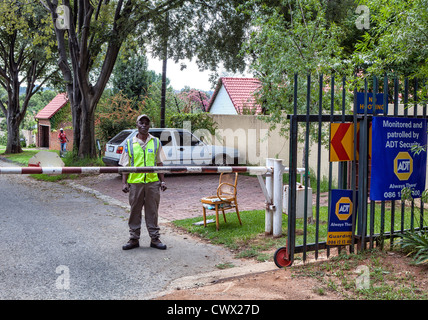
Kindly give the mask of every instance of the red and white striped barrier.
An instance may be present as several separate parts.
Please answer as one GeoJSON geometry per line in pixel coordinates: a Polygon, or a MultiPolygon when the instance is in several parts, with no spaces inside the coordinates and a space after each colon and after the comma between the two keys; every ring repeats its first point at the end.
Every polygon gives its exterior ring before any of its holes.
{"type": "Polygon", "coordinates": [[[230,173],[234,172],[243,173],[248,173],[252,175],[262,175],[273,172],[272,168],[268,167],[221,166],[217,167],[213,166],[156,166],[154,167],[0,167],[0,175],[3,174],[88,174],[117,173],[187,173],[230,173]]]}
{"type": "MultiPolygon", "coordinates": [[[[281,236],[282,232],[283,184],[283,174],[289,172],[289,168],[282,166],[282,159],[267,159],[266,166],[166,166],[144,167],[40,167],[36,166],[22,167],[0,167],[0,175],[9,174],[49,174],[53,175],[66,174],[91,174],[95,175],[105,173],[109,174],[114,173],[164,173],[168,174],[181,173],[230,173],[234,172],[243,173],[248,173],[251,175],[257,175],[261,187],[266,200],[266,220],[265,233],[271,234],[275,237],[281,236]],[[265,181],[261,176],[267,175],[265,181]]],[[[303,176],[305,169],[299,167],[296,172],[303,176]]]]}

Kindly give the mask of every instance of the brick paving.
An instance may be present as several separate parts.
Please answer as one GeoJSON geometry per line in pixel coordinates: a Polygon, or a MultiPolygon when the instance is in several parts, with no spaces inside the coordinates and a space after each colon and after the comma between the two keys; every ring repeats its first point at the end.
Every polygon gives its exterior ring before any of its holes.
{"type": "MultiPolygon", "coordinates": [[[[177,175],[167,175],[165,178],[168,188],[165,192],[161,192],[161,200],[159,212],[160,217],[169,221],[178,220],[187,218],[200,216],[202,219],[202,206],[199,199],[206,196],[214,195],[219,182],[219,174],[204,174],[200,175],[194,174],[179,174],[177,175]]],[[[238,203],[240,211],[251,210],[264,210],[265,206],[265,200],[260,186],[256,176],[239,175],[238,182],[238,203]]],[[[128,202],[128,194],[123,193],[121,190],[122,185],[120,176],[116,174],[99,174],[78,178],[74,182],[93,189],[127,204],[128,202]]],[[[210,214],[215,212],[213,211],[207,213],[210,214]]]]}

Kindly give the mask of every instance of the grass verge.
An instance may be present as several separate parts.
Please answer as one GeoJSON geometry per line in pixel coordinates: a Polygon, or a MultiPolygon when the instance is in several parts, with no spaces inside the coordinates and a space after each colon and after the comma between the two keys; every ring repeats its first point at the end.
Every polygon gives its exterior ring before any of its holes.
{"type": "MultiPolygon", "coordinates": [[[[411,259],[405,256],[402,251],[381,251],[377,249],[372,249],[353,254],[342,253],[337,255],[333,252],[328,260],[314,263],[301,264],[297,263],[301,258],[298,254],[295,258],[296,264],[290,269],[293,278],[310,278],[313,282],[313,291],[318,295],[323,295],[333,291],[344,299],[355,300],[428,300],[428,292],[426,286],[426,270],[424,266],[415,266],[411,259]]],[[[235,213],[232,211],[227,214],[227,224],[220,215],[220,230],[216,231],[215,223],[208,224],[206,228],[202,225],[194,225],[194,223],[202,221],[201,217],[174,221],[175,226],[214,244],[225,246],[233,252],[237,258],[250,258],[259,261],[273,261],[273,252],[286,244],[287,216],[283,215],[283,235],[280,239],[264,235],[264,221],[265,217],[263,209],[255,211],[242,211],[240,215],[244,225],[240,225],[235,213]]],[[[320,225],[320,238],[326,236],[327,223],[320,225]]],[[[313,231],[315,224],[309,226],[308,239],[314,239],[313,231]]],[[[320,217],[326,219],[327,209],[322,207],[320,217]]],[[[296,230],[302,230],[303,223],[300,218],[296,226],[296,230]]],[[[234,267],[232,265],[217,266],[223,268],[234,267]]],[[[212,215],[206,218],[215,220],[215,216],[212,215]]],[[[381,221],[376,221],[375,225],[379,225],[381,221]]]]}
{"type": "MultiPolygon", "coordinates": [[[[71,152],[68,152],[64,158],[62,158],[63,162],[66,167],[75,167],[98,166],[96,167],[104,166],[104,164],[100,158],[84,158],[82,159],[78,157],[71,152]]],[[[28,166],[28,162],[30,158],[31,158],[41,150],[38,149],[28,148],[24,148],[22,153],[14,154],[4,154],[5,147],[0,145],[0,156],[23,166],[28,166]]],[[[30,176],[38,180],[50,181],[53,182],[62,180],[67,179],[74,179],[82,175],[72,174],[49,175],[47,174],[32,174],[30,176]]],[[[59,155],[59,150],[47,150],[47,151],[55,153],[59,155]]]]}
{"type": "MultiPolygon", "coordinates": [[[[215,223],[208,224],[206,228],[202,225],[194,225],[194,223],[202,221],[201,217],[173,221],[174,225],[213,243],[222,245],[232,250],[239,257],[243,257],[254,258],[260,261],[269,260],[272,258],[270,252],[268,257],[266,252],[286,245],[286,237],[288,226],[288,216],[283,214],[282,224],[283,236],[279,238],[266,237],[264,234],[265,218],[265,210],[257,210],[253,211],[240,211],[241,219],[243,223],[241,227],[236,215],[233,211],[227,212],[227,224],[220,213],[220,230],[216,231],[215,223]]],[[[410,228],[411,220],[417,221],[418,217],[411,209],[406,207],[401,216],[401,207],[398,203],[395,211],[394,230],[401,230],[402,225],[406,228],[410,228]]],[[[327,237],[328,217],[328,207],[319,207],[318,242],[326,241],[327,237]]],[[[380,233],[382,227],[381,210],[380,206],[376,205],[374,216],[374,234],[380,233]]],[[[296,245],[303,245],[304,223],[303,219],[297,219],[296,226],[296,245]]],[[[307,223],[307,244],[315,243],[316,239],[316,223],[307,223]]],[[[385,232],[389,232],[391,228],[391,208],[386,208],[384,218],[384,224],[383,228],[385,232]]],[[[207,220],[211,219],[215,221],[215,215],[207,216],[207,220]]],[[[316,217],[315,208],[314,210],[314,218],[316,217]]]]}
{"type": "MultiPolygon", "coordinates": [[[[22,153],[10,154],[5,154],[4,152],[5,148],[4,146],[0,146],[0,156],[5,158],[16,163],[26,166],[28,166],[28,160],[31,158],[41,150],[29,148],[24,148],[22,153]]],[[[54,152],[56,151],[52,151],[50,152],[54,152]]]]}
{"type": "MultiPolygon", "coordinates": [[[[236,214],[232,211],[226,213],[227,223],[224,223],[222,215],[220,213],[220,230],[216,232],[216,227],[215,223],[209,223],[206,228],[202,225],[194,225],[194,223],[201,221],[201,217],[172,221],[174,225],[202,238],[208,240],[214,244],[222,245],[234,252],[238,258],[254,258],[259,261],[263,261],[271,259],[266,252],[278,246],[284,246],[286,241],[285,237],[278,238],[266,237],[264,235],[265,212],[262,210],[257,210],[253,211],[243,211],[239,213],[243,222],[242,226],[240,225],[236,214]]],[[[207,220],[211,219],[215,220],[215,215],[207,216],[207,220]]],[[[286,226],[286,220],[283,225],[284,231],[286,226]]]]}

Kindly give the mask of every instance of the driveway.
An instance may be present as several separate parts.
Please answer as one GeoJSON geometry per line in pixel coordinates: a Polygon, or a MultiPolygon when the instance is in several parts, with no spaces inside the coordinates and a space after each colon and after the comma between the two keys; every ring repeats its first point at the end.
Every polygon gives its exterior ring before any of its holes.
{"type": "MultiPolygon", "coordinates": [[[[159,214],[160,218],[170,221],[200,216],[202,220],[202,208],[200,200],[203,197],[215,194],[219,181],[219,174],[178,174],[176,175],[168,175],[165,177],[168,189],[161,194],[161,200],[159,214]]],[[[101,174],[78,178],[73,183],[81,185],[96,190],[102,193],[122,202],[127,205],[129,196],[121,191],[122,186],[121,177],[117,174],[101,174]]],[[[240,211],[253,210],[264,210],[265,206],[265,199],[256,176],[252,176],[240,175],[238,179],[238,203],[240,211]]]]}
{"type": "MultiPolygon", "coordinates": [[[[182,288],[190,284],[194,285],[205,281],[210,282],[233,275],[276,269],[272,263],[262,264],[247,260],[236,259],[229,250],[203,242],[189,235],[180,233],[164,224],[161,231],[163,240],[168,246],[168,251],[150,249],[147,233],[142,240],[140,248],[125,252],[121,248],[128,237],[127,216],[126,206],[110,202],[112,197],[93,196],[89,193],[76,190],[77,181],[73,181],[75,188],[69,188],[68,183],[53,183],[38,181],[24,175],[0,175],[0,266],[0,299],[147,299],[172,286],[182,288]],[[231,263],[237,267],[219,271],[215,265],[231,263]]],[[[106,175],[99,177],[93,176],[82,179],[93,182],[98,190],[110,190],[115,196],[122,196],[119,177],[114,175],[106,175]]],[[[169,178],[170,189],[164,199],[172,198],[176,190],[181,190],[181,194],[186,194],[181,181],[183,177],[169,178]]],[[[192,201],[187,197],[182,201],[177,201],[183,209],[172,208],[165,210],[172,219],[174,212],[188,212],[185,201],[192,201]]],[[[5,167],[16,166],[0,160],[0,166],[5,167]]],[[[199,206],[197,202],[188,204],[189,208],[199,206]]],[[[188,187],[198,184],[194,181],[187,183],[188,187]]]]}

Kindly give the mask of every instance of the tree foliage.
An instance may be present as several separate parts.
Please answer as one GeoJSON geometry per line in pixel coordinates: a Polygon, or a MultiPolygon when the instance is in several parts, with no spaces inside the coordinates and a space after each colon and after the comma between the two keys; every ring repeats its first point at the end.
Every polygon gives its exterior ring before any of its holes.
{"type": "Polygon", "coordinates": [[[120,93],[101,100],[97,110],[95,123],[96,129],[96,136],[104,143],[105,143],[121,131],[125,129],[133,129],[136,125],[136,118],[141,114],[143,103],[134,99],[128,97],[120,92],[120,93]]]}
{"type": "Polygon", "coordinates": [[[0,109],[6,117],[7,127],[7,140],[6,153],[18,153],[22,151],[19,139],[19,127],[26,114],[30,99],[55,73],[51,64],[54,39],[49,22],[46,17],[46,12],[39,2],[28,0],[23,1],[13,0],[0,0],[0,85],[7,93],[5,98],[0,99],[0,109]],[[21,88],[26,88],[22,98],[20,99],[21,88]]]}
{"type": "Polygon", "coordinates": [[[426,78],[428,74],[428,51],[425,46],[428,41],[428,0],[422,0],[406,1],[404,0],[365,0],[360,2],[368,7],[370,11],[370,29],[365,32],[363,39],[356,46],[357,50],[354,56],[354,61],[365,69],[368,73],[380,75],[385,73],[395,75],[399,74],[404,76],[426,78]]]}
{"type": "Polygon", "coordinates": [[[63,17],[58,17],[58,2],[54,0],[47,0],[46,3],[51,13],[57,38],[57,46],[60,58],[59,64],[66,84],[73,114],[74,140],[79,156],[96,156],[95,144],[94,117],[95,110],[111,74],[120,49],[126,41],[130,41],[144,52],[151,48],[154,55],[163,58],[165,43],[168,43],[168,56],[178,59],[198,57],[199,67],[212,68],[217,67],[220,61],[225,61],[226,67],[235,68],[243,65],[236,54],[239,49],[239,44],[243,39],[243,32],[247,18],[236,10],[236,6],[244,1],[213,0],[209,1],[162,0],[151,1],[133,0],[102,1],[79,0],[72,2],[64,0],[64,5],[70,14],[67,28],[59,28],[57,22],[63,17]],[[165,18],[168,13],[170,23],[165,24],[165,18]]]}
{"type": "MultiPolygon", "coordinates": [[[[274,127],[280,123],[282,133],[286,134],[287,123],[286,114],[293,112],[294,82],[294,75],[299,74],[298,97],[298,113],[306,113],[307,104],[306,95],[308,76],[310,76],[310,99],[309,106],[311,113],[318,109],[319,80],[321,75],[334,73],[338,75],[346,74],[349,67],[344,58],[341,42],[343,36],[341,28],[335,22],[326,20],[326,3],[319,0],[286,0],[268,1],[254,0],[249,2],[242,8],[252,13],[253,23],[248,42],[245,48],[245,54],[249,57],[252,69],[256,77],[261,80],[262,86],[257,94],[261,103],[269,116],[264,118],[274,127]]],[[[324,81],[329,82],[328,78],[324,77],[324,81]]]]}
{"type": "Polygon", "coordinates": [[[209,100],[208,94],[204,92],[199,90],[194,89],[190,89],[190,87],[186,87],[177,94],[178,102],[177,102],[179,110],[177,111],[184,113],[192,113],[196,112],[197,113],[205,112],[208,106],[209,100]]]}
{"type": "Polygon", "coordinates": [[[161,76],[153,71],[148,69],[148,64],[146,56],[135,53],[131,55],[124,55],[119,58],[114,67],[112,81],[114,94],[120,91],[126,96],[130,98],[143,98],[147,93],[150,85],[160,80],[161,76]]]}

